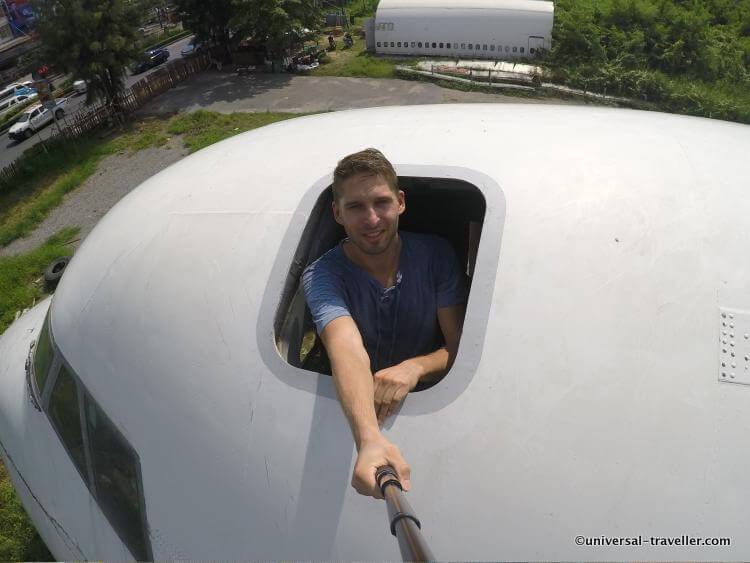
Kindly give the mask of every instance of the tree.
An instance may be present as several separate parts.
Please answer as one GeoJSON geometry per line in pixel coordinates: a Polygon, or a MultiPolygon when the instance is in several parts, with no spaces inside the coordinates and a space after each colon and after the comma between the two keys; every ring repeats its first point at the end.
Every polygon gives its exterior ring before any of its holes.
{"type": "Polygon", "coordinates": [[[183,27],[192,31],[198,40],[209,43],[222,49],[228,58],[230,49],[231,29],[230,25],[237,11],[236,1],[232,0],[177,0],[176,5],[178,13],[183,22],[183,27]]]}
{"type": "Polygon", "coordinates": [[[295,41],[299,41],[300,31],[304,28],[315,29],[321,20],[321,9],[318,3],[307,0],[247,0],[242,3],[245,14],[246,28],[257,41],[264,44],[272,61],[279,61],[287,50],[293,49],[295,41]]]}
{"type": "Polygon", "coordinates": [[[139,19],[137,12],[132,5],[121,0],[38,0],[34,3],[38,31],[41,39],[43,55],[52,67],[62,71],[72,73],[74,77],[88,81],[87,103],[95,99],[102,99],[107,103],[112,103],[124,87],[124,80],[128,66],[138,58],[139,52],[137,31],[139,19]]]}

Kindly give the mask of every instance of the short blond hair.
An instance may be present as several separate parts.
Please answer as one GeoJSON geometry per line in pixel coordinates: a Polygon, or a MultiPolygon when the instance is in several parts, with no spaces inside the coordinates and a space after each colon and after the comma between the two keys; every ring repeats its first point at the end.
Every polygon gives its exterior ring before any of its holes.
{"type": "Polygon", "coordinates": [[[368,148],[361,151],[348,155],[339,161],[334,171],[332,188],[334,201],[339,201],[343,194],[341,190],[343,183],[348,179],[357,174],[364,173],[366,174],[377,175],[383,178],[394,193],[398,193],[397,175],[392,165],[380,151],[374,148],[368,148]]]}

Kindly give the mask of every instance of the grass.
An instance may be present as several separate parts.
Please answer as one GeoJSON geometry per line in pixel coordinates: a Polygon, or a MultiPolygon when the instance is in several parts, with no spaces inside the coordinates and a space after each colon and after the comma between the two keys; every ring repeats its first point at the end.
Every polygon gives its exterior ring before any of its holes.
{"type": "Polygon", "coordinates": [[[190,113],[178,115],[170,119],[165,129],[166,133],[183,135],[183,139],[186,147],[193,152],[234,135],[276,122],[300,116],[301,114],[267,112],[263,113],[242,113],[222,114],[201,110],[190,113]]]}
{"type": "MultiPolygon", "coordinates": [[[[313,75],[324,76],[362,77],[377,78],[393,78],[396,61],[372,54],[365,51],[365,40],[356,37],[353,47],[349,49],[341,49],[342,41],[341,37],[337,41],[338,46],[337,50],[328,53],[328,61],[322,64],[312,72],[313,75]]],[[[324,37],[322,44],[328,44],[324,37]]]]}
{"type": "Polygon", "coordinates": [[[12,256],[0,256],[0,333],[4,332],[7,327],[12,323],[16,312],[32,305],[34,301],[38,300],[44,296],[41,278],[48,265],[57,258],[72,255],[73,251],[69,243],[76,237],[78,230],[75,226],[61,230],[51,237],[42,245],[28,253],[12,256]]]}
{"type": "Polygon", "coordinates": [[[0,462],[0,524],[0,561],[49,561],[54,559],[30,522],[11,484],[5,468],[0,462]]]}
{"type": "Polygon", "coordinates": [[[39,144],[23,154],[16,163],[21,170],[22,181],[0,187],[0,246],[5,246],[14,240],[29,234],[55,208],[61,203],[64,196],[79,186],[94,173],[103,157],[116,153],[132,152],[165,144],[170,135],[181,134],[187,147],[192,152],[233,135],[297,115],[280,113],[238,113],[227,115],[203,111],[178,115],[168,120],[156,118],[140,121],[129,125],[123,132],[104,140],[93,134],[72,142],[50,143],[46,152],[39,144]]]}

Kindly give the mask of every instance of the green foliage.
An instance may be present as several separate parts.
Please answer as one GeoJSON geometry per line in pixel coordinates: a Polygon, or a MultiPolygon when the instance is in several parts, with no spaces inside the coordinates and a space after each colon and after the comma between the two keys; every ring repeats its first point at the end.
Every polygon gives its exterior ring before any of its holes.
{"type": "Polygon", "coordinates": [[[0,462],[0,561],[49,561],[54,559],[34,529],[14,491],[4,467],[0,462]]]}
{"type": "Polygon", "coordinates": [[[173,117],[167,127],[167,133],[184,135],[185,145],[193,152],[219,141],[243,132],[276,122],[299,116],[301,114],[279,113],[242,113],[222,114],[201,110],[173,117]]]}
{"type": "Polygon", "coordinates": [[[357,40],[351,49],[334,51],[330,53],[322,63],[312,74],[322,76],[337,76],[383,78],[392,78],[394,74],[395,64],[392,60],[372,54],[364,50],[365,44],[364,40],[357,40]]]}
{"type": "Polygon", "coordinates": [[[545,60],[552,68],[557,79],[571,85],[595,91],[658,102],[662,108],[694,114],[748,121],[750,98],[750,0],[558,0],[556,4],[552,51],[545,60]]]}
{"type": "Polygon", "coordinates": [[[24,153],[16,162],[20,179],[16,184],[5,186],[0,195],[0,209],[4,210],[0,220],[0,246],[6,245],[13,240],[31,232],[47,215],[51,210],[58,206],[65,194],[76,188],[95,171],[98,162],[108,151],[107,147],[93,138],[79,140],[76,146],[67,146],[62,142],[47,145],[48,150],[44,152],[40,144],[24,153]]]}
{"type": "Polygon", "coordinates": [[[87,100],[100,99],[110,102],[124,87],[124,80],[128,68],[139,56],[139,39],[137,31],[139,17],[132,5],[124,0],[33,0],[38,30],[41,38],[43,58],[55,69],[71,73],[77,78],[89,81],[87,100]]]}
{"type": "Polygon", "coordinates": [[[70,227],[60,231],[48,239],[44,244],[30,252],[20,255],[0,257],[0,333],[4,332],[13,320],[16,312],[32,305],[33,301],[39,299],[44,296],[42,284],[38,282],[51,262],[59,257],[73,255],[72,247],[67,243],[76,237],[79,229],[70,227]]]}
{"type": "Polygon", "coordinates": [[[235,17],[238,6],[245,4],[244,0],[175,0],[176,7],[184,28],[193,31],[199,40],[217,45],[228,55],[230,42],[230,28],[235,17]]]}
{"type": "Polygon", "coordinates": [[[351,16],[352,20],[363,18],[374,17],[379,0],[350,0],[347,5],[346,12],[351,16]]]}
{"type": "Polygon", "coordinates": [[[281,69],[279,63],[286,53],[300,49],[303,43],[301,30],[305,28],[313,29],[318,27],[322,14],[319,3],[306,0],[244,0],[236,4],[234,20],[237,29],[236,38],[241,39],[250,39],[253,43],[264,46],[269,58],[274,62],[274,69],[281,69]]]}
{"type": "Polygon", "coordinates": [[[556,5],[551,62],[558,65],[615,63],[625,70],[649,68],[675,76],[685,76],[706,81],[743,78],[748,75],[746,31],[750,29],[750,0],[729,1],[725,0],[613,0],[598,2],[578,0],[559,0],[556,5]]]}
{"type": "Polygon", "coordinates": [[[277,61],[281,59],[285,50],[293,48],[299,40],[297,31],[303,28],[316,28],[321,16],[319,3],[306,0],[213,0],[209,2],[202,0],[177,0],[177,6],[185,27],[192,30],[198,38],[216,45],[228,56],[230,46],[242,40],[248,39],[257,44],[265,46],[273,60],[277,61]]]}

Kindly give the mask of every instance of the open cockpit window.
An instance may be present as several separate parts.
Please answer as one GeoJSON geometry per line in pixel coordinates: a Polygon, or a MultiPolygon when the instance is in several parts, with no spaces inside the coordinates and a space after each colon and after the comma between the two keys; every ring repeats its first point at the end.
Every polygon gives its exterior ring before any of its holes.
{"type": "MultiPolygon", "coordinates": [[[[319,373],[330,374],[331,370],[325,350],[316,333],[301,285],[301,276],[304,269],[345,237],[344,229],[335,222],[331,208],[332,202],[332,190],[328,186],[320,194],[309,216],[289,270],[274,323],[277,350],[289,365],[319,373]]],[[[399,230],[404,231],[439,235],[450,243],[462,267],[469,289],[472,281],[486,208],[485,198],[480,190],[470,182],[455,178],[399,176],[399,185],[406,195],[406,210],[399,220],[399,230]]]]}

